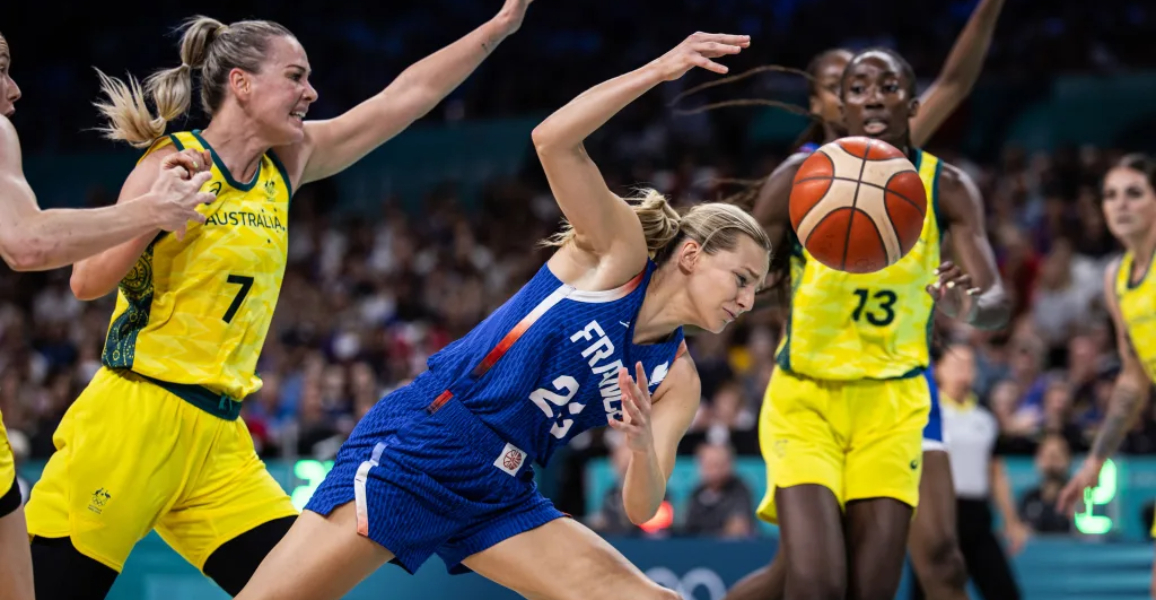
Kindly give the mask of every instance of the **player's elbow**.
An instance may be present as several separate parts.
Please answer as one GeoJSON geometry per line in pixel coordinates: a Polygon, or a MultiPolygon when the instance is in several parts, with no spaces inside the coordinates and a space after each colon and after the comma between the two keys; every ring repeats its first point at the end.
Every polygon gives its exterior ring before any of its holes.
{"type": "Polygon", "coordinates": [[[652,509],[636,509],[632,510],[628,505],[625,512],[628,518],[631,523],[636,526],[641,526],[653,519],[657,512],[657,507],[652,509]]]}
{"type": "Polygon", "coordinates": [[[73,272],[70,278],[70,287],[72,292],[77,299],[83,301],[90,301],[101,297],[107,294],[110,290],[97,285],[86,269],[82,265],[78,264],[73,268],[73,272]]]}
{"type": "Polygon", "coordinates": [[[6,264],[15,271],[23,272],[41,270],[47,268],[50,255],[50,245],[46,241],[33,236],[17,235],[13,236],[5,236],[0,252],[6,264]]]}
{"type": "Polygon", "coordinates": [[[636,496],[623,495],[625,513],[629,521],[636,526],[640,526],[655,518],[659,511],[661,506],[662,499],[643,498],[636,496]]]}
{"type": "Polygon", "coordinates": [[[559,132],[548,120],[535,128],[531,135],[535,150],[540,157],[548,156],[555,153],[565,145],[561,143],[559,132]]]}

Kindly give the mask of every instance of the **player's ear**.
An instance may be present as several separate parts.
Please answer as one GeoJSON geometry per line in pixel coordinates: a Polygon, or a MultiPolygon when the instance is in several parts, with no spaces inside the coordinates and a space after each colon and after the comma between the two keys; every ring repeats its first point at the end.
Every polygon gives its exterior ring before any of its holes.
{"type": "Polygon", "coordinates": [[[819,96],[815,95],[809,97],[809,109],[812,114],[816,115],[821,114],[822,110],[822,101],[819,96]]]}
{"type": "Polygon", "coordinates": [[[692,239],[689,239],[684,241],[676,251],[675,258],[678,262],[679,269],[686,273],[693,272],[698,263],[702,253],[702,246],[692,239]]]}
{"type": "Polygon", "coordinates": [[[914,118],[918,113],[921,105],[919,99],[917,97],[909,99],[909,118],[914,118]]]}

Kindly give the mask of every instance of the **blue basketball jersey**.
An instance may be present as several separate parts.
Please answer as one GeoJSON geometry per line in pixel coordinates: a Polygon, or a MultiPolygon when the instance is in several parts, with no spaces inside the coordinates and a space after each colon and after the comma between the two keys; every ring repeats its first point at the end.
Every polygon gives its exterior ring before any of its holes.
{"type": "Polygon", "coordinates": [[[638,345],[633,343],[635,321],[656,265],[649,260],[645,270],[625,285],[613,290],[598,292],[581,291],[560,281],[546,265],[517,293],[472,331],[428,359],[429,376],[446,388],[428,408],[434,412],[446,402],[458,402],[522,453],[540,464],[545,464],[555,449],[587,429],[606,425],[609,417],[620,418],[622,403],[617,377],[620,366],[628,369],[633,379],[635,362],[642,361],[652,394],[684,346],[681,327],[660,343],[638,345]]]}

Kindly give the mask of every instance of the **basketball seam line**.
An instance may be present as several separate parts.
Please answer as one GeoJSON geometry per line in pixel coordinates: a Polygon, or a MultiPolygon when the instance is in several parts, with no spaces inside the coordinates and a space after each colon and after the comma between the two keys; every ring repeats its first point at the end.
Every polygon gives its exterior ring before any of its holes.
{"type": "MultiPolygon", "coordinates": [[[[805,160],[811,160],[812,157],[817,156],[822,156],[830,164],[832,173],[833,175],[835,167],[833,160],[826,153],[816,152],[805,160]]],[[[802,182],[812,180],[827,179],[824,177],[809,177],[801,180],[793,180],[790,193],[793,193],[795,184],[802,182]]],[[[809,206],[799,220],[800,226],[812,210],[816,207],[819,202],[816,202],[809,206]]],[[[831,186],[828,185],[827,192],[829,192],[831,186]]],[[[801,169],[803,165],[801,163],[798,169],[801,169]]],[[[803,241],[804,245],[807,242],[803,241]]],[[[798,171],[796,170],[796,176],[798,171]]],[[[826,192],[824,194],[825,197],[826,192]]],[[[788,196],[789,199],[790,194],[788,196]]]]}
{"type": "Polygon", "coordinates": [[[862,160],[861,167],[852,201],[851,209],[852,211],[848,221],[840,270],[846,270],[846,262],[851,234],[853,227],[853,222],[856,215],[857,202],[859,190],[862,183],[862,178],[866,167],[867,161],[866,157],[870,155],[870,150],[873,140],[867,142],[867,146],[864,150],[864,155],[862,160]]]}
{"type": "MultiPolygon", "coordinates": [[[[811,181],[822,180],[826,180],[852,182],[858,182],[883,191],[887,194],[892,194],[900,198],[919,210],[919,205],[902,194],[895,191],[871,182],[857,180],[849,177],[829,176],[814,176],[796,180],[795,179],[794,184],[811,181]]],[[[921,214],[926,214],[926,210],[921,210],[921,214]]]]}

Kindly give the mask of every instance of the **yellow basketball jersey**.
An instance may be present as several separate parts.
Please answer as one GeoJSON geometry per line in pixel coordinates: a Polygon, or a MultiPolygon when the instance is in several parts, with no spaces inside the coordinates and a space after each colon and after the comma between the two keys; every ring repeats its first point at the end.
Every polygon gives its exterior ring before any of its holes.
{"type": "Polygon", "coordinates": [[[207,218],[205,225],[191,223],[182,242],[169,232],[159,235],[147,248],[128,275],[120,282],[116,307],[111,321],[102,358],[105,367],[131,370],[160,382],[198,386],[215,395],[241,400],[262,386],[255,370],[279,296],[287,258],[290,182],[284,167],[271,151],[265,154],[253,179],[247,183],[238,182],[198,131],[175,133],[156,143],[148,152],[172,144],[181,149],[211,150],[213,178],[202,188],[216,195],[216,202],[199,209],[207,218]]]}
{"type": "Polygon", "coordinates": [[[1150,275],[1151,266],[1138,283],[1134,284],[1130,283],[1135,257],[1129,252],[1122,258],[1116,277],[1115,291],[1123,319],[1130,339],[1137,355],[1149,377],[1156,381],[1156,283],[1150,275]]]}
{"type": "Polygon", "coordinates": [[[816,260],[795,240],[791,260],[792,302],[786,335],[780,344],[777,357],[779,366],[797,374],[816,379],[845,381],[863,379],[886,379],[918,375],[929,363],[929,340],[934,301],[924,288],[935,280],[934,272],[940,263],[941,225],[938,215],[937,183],[941,167],[940,159],[928,153],[915,149],[914,162],[927,192],[928,206],[919,240],[910,252],[894,264],[878,272],[867,274],[853,274],[826,267],[816,260]]]}

